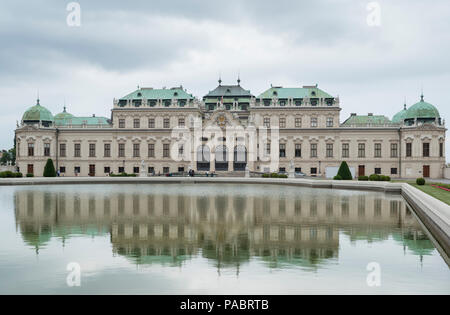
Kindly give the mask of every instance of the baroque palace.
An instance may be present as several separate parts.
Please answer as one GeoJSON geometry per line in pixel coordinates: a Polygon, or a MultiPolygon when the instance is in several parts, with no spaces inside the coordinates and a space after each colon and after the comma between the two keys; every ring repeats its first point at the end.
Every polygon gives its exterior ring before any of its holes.
{"type": "Polygon", "coordinates": [[[200,100],[187,92],[182,86],[162,89],[141,88],[119,99],[114,99],[110,117],[81,117],[72,115],[64,109],[61,113],[54,115],[37,100],[37,104],[26,111],[16,129],[16,164],[20,172],[42,176],[46,160],[51,158],[62,176],[107,176],[112,173],[136,173],[142,176],[186,172],[191,169],[197,172],[213,172],[224,176],[239,175],[248,170],[253,174],[266,172],[283,171],[302,172],[309,176],[333,177],[342,161],[347,161],[354,176],[381,174],[393,177],[412,178],[423,177],[444,178],[446,128],[437,108],[424,101],[423,94],[417,104],[404,108],[391,119],[370,113],[366,115],[353,114],[342,123],[340,117],[340,99],[320,90],[317,85],[289,88],[273,86],[256,97],[241,86],[240,80],[234,85],[223,85],[219,78],[219,85],[200,100]]]}

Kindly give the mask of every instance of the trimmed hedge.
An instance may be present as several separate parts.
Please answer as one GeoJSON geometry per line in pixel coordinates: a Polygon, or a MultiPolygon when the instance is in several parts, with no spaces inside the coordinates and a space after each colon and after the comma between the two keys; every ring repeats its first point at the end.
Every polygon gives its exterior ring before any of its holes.
{"type": "Polygon", "coordinates": [[[341,176],[339,175],[337,175],[332,179],[337,180],[343,180],[341,176]]]}
{"type": "Polygon", "coordinates": [[[369,177],[367,176],[359,176],[358,179],[360,181],[369,181],[369,177]]]}
{"type": "Polygon", "coordinates": [[[273,173],[267,174],[269,173],[264,173],[266,174],[262,174],[262,178],[288,178],[288,175],[284,174],[273,173]]]}
{"type": "Polygon", "coordinates": [[[391,181],[391,178],[389,176],[374,174],[373,174],[369,176],[368,180],[371,181],[391,181]]]}
{"type": "Polygon", "coordinates": [[[417,178],[416,183],[417,185],[422,186],[426,184],[426,180],[423,178],[417,178]]]}
{"type": "Polygon", "coordinates": [[[133,174],[135,173],[131,174],[126,173],[114,174],[112,173],[108,176],[113,177],[136,177],[137,175],[138,174],[133,174]]]}
{"type": "Polygon", "coordinates": [[[30,173],[28,173],[27,172],[26,177],[34,177],[34,174],[30,173]]]}
{"type": "Polygon", "coordinates": [[[353,177],[346,161],[343,161],[341,164],[337,174],[337,176],[340,176],[342,180],[352,180],[353,178],[353,177]]]}
{"type": "Polygon", "coordinates": [[[0,172],[0,178],[19,178],[23,177],[23,174],[19,172],[3,171],[5,172],[0,172]]]}

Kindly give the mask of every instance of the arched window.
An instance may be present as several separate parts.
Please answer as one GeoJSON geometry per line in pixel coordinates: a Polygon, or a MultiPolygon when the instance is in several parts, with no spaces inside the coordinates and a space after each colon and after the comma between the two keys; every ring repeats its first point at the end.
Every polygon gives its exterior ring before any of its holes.
{"type": "Polygon", "coordinates": [[[208,146],[204,145],[200,146],[199,146],[197,150],[197,161],[201,163],[209,163],[210,161],[210,150],[208,146]]]}

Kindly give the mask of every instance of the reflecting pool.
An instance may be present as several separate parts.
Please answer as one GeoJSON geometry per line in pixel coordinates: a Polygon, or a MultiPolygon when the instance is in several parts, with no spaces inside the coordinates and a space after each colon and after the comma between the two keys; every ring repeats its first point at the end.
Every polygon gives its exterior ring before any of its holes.
{"type": "Polygon", "coordinates": [[[437,293],[450,294],[450,269],[401,196],[378,193],[293,187],[273,185],[187,184],[81,185],[0,187],[0,293],[75,294],[115,293],[138,294],[326,294],[437,293]],[[73,269],[67,269],[71,262],[80,267],[80,286],[73,286],[73,269]]]}

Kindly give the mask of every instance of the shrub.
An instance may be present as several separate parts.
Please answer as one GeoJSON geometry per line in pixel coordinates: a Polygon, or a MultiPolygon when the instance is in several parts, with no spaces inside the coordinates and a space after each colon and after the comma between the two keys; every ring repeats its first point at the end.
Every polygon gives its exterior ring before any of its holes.
{"type": "Polygon", "coordinates": [[[138,175],[134,174],[127,174],[129,173],[121,172],[123,173],[115,174],[112,173],[111,172],[110,177],[135,177],[138,175]]]}
{"type": "Polygon", "coordinates": [[[48,159],[46,164],[44,168],[43,176],[46,177],[56,177],[56,173],[54,165],[52,159],[48,159]]]}
{"type": "Polygon", "coordinates": [[[280,176],[276,173],[271,173],[270,176],[272,178],[277,178],[280,176]]]}
{"type": "Polygon", "coordinates": [[[28,173],[27,172],[26,177],[34,177],[34,174],[30,173],[28,173]]]}
{"type": "Polygon", "coordinates": [[[352,180],[353,178],[353,177],[349,168],[347,162],[343,161],[341,164],[337,174],[339,176],[343,179],[341,180],[352,180]]]}
{"type": "Polygon", "coordinates": [[[380,175],[374,174],[373,174],[369,176],[369,181],[379,181],[380,179],[380,175]]]}
{"type": "Polygon", "coordinates": [[[360,181],[368,181],[369,179],[369,177],[367,176],[359,176],[358,179],[360,181]]]}
{"type": "Polygon", "coordinates": [[[343,180],[341,176],[339,175],[337,175],[332,179],[337,180],[343,180]]]}
{"type": "Polygon", "coordinates": [[[278,178],[288,178],[288,175],[284,174],[280,174],[279,173],[278,178]]]}
{"type": "Polygon", "coordinates": [[[426,182],[424,178],[417,178],[416,183],[417,185],[421,186],[425,185],[426,182]]]}
{"type": "Polygon", "coordinates": [[[391,178],[388,176],[386,176],[382,175],[381,177],[381,181],[391,181],[391,178]]]}
{"type": "Polygon", "coordinates": [[[262,174],[262,178],[269,178],[270,176],[270,174],[262,174]]]}

